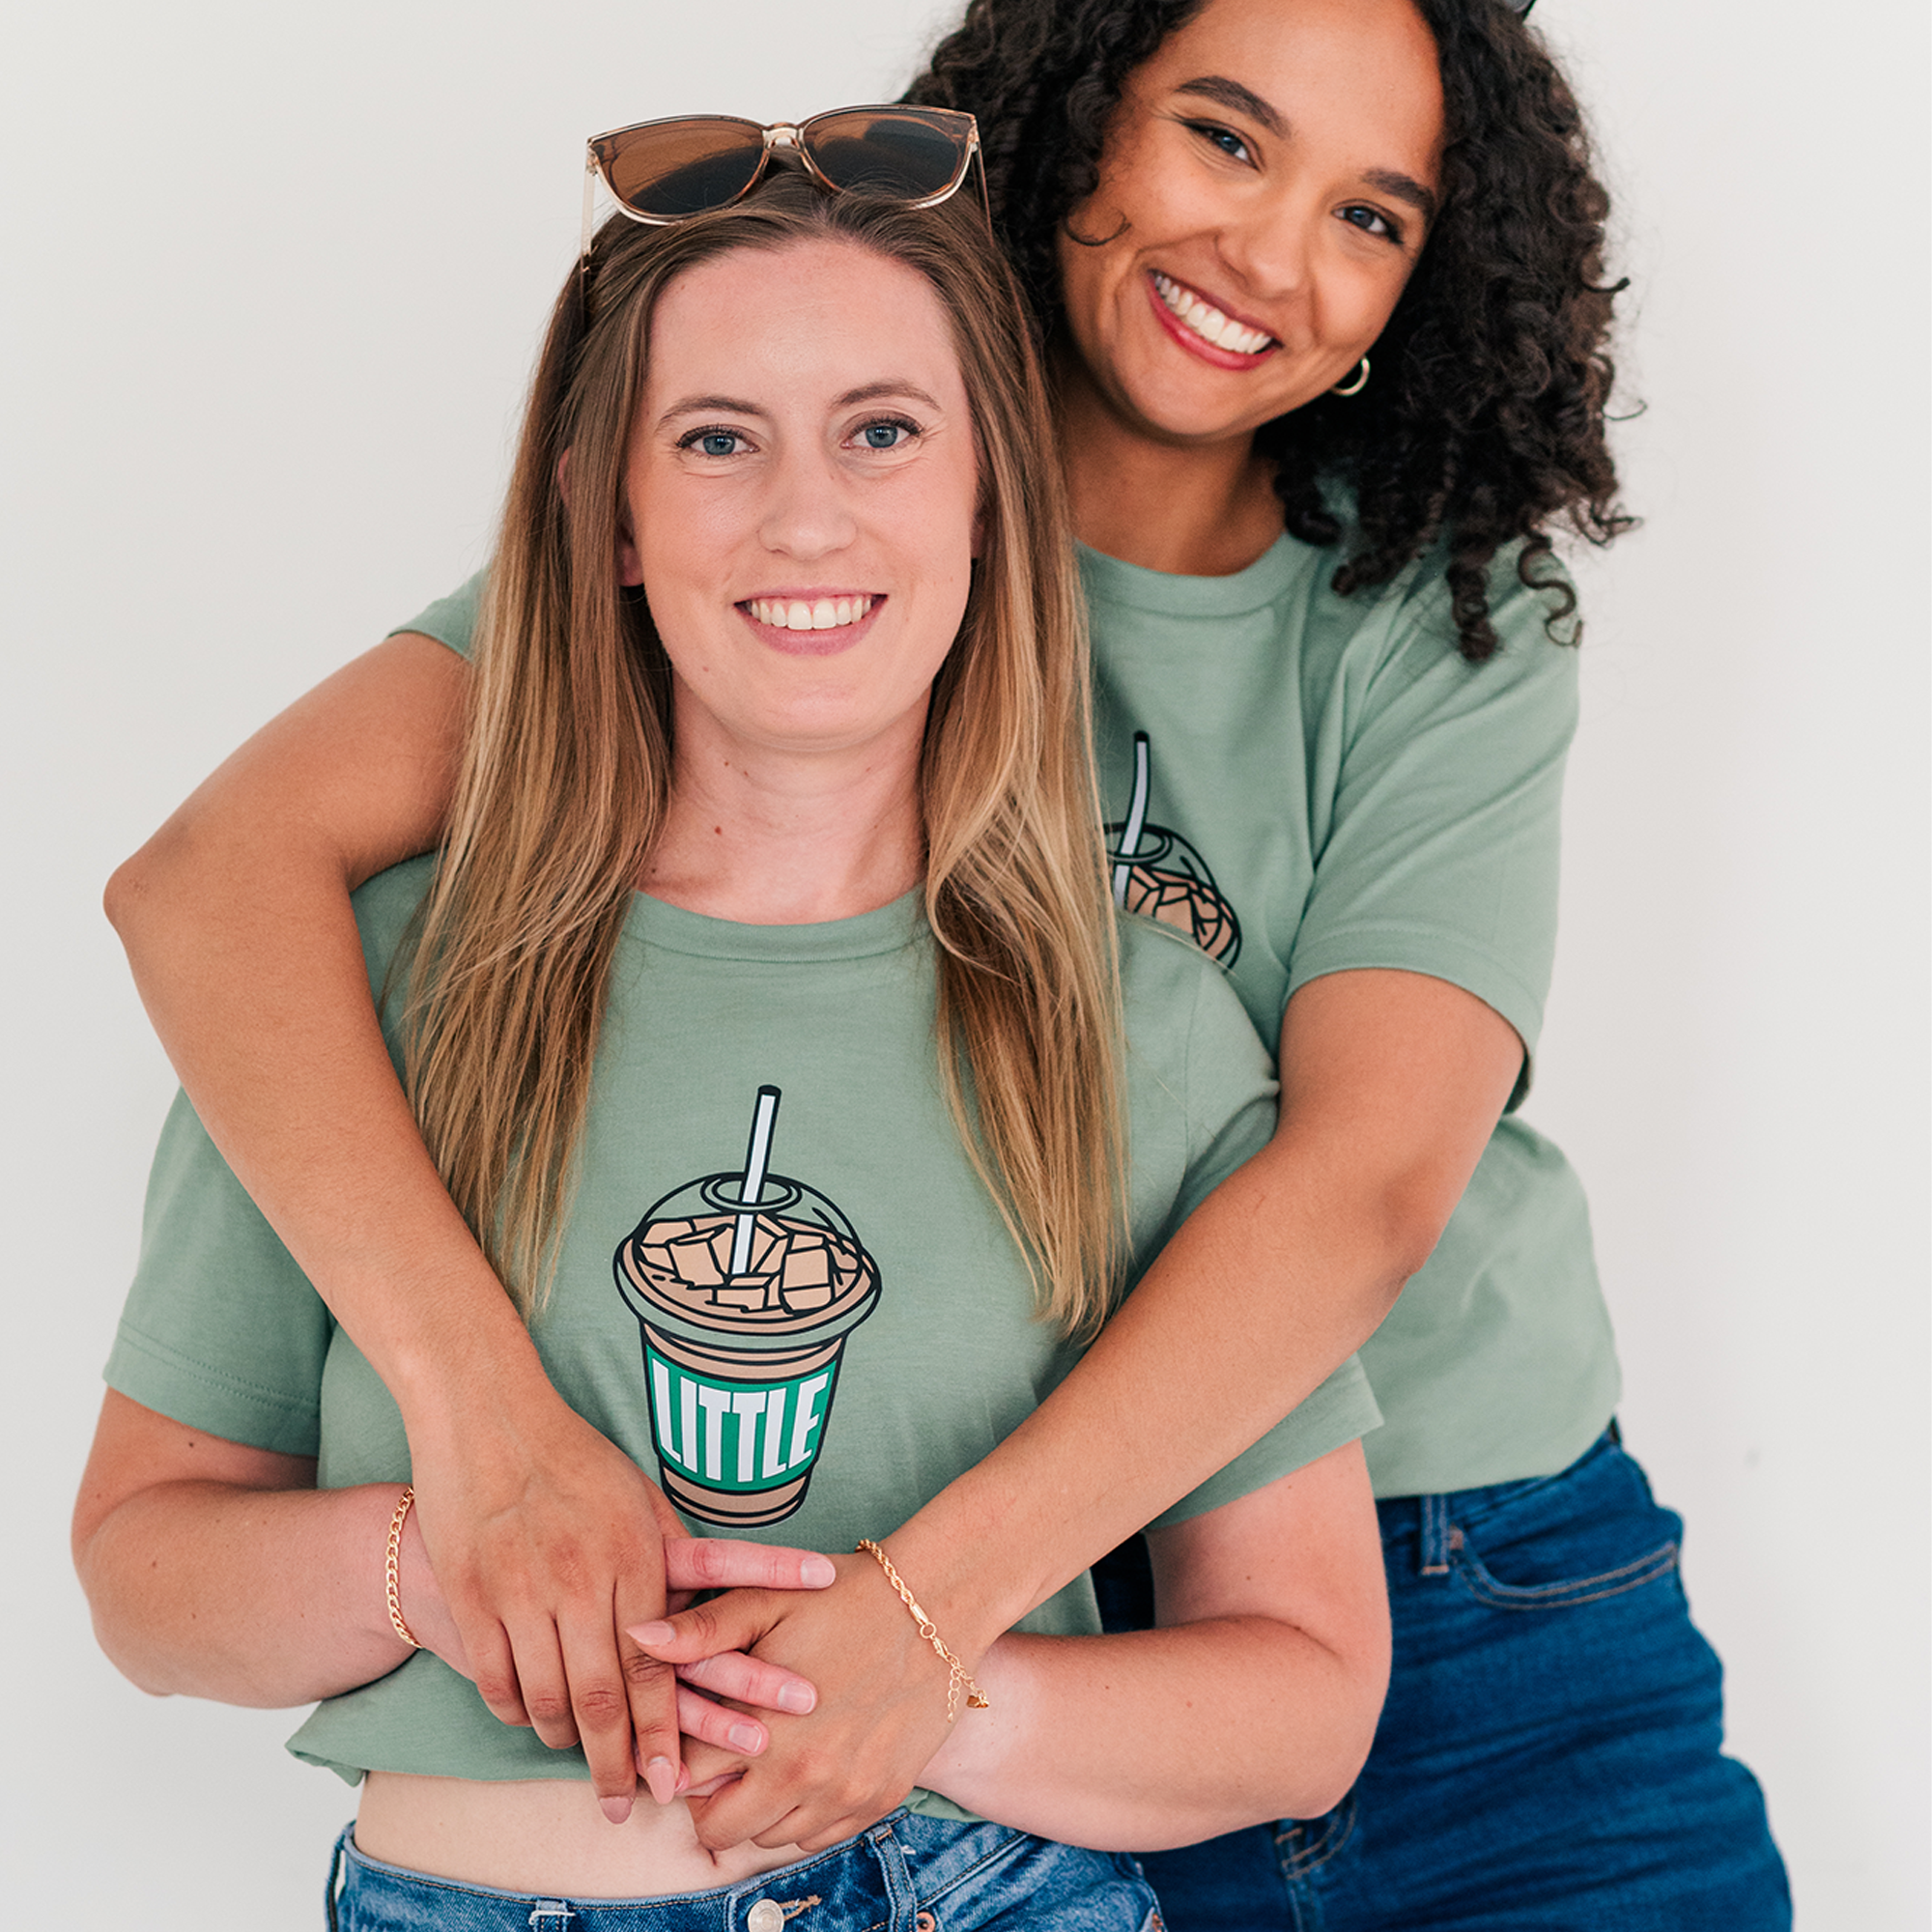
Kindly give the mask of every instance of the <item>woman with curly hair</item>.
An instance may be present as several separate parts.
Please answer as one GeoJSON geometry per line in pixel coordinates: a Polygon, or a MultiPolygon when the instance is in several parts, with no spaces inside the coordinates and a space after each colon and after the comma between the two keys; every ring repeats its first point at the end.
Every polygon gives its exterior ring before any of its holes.
{"type": "MultiPolygon", "coordinates": [[[[1605,440],[1604,209],[1573,96],[1532,34],[1502,0],[976,0],[910,95],[979,115],[991,205],[1045,341],[1092,621],[1109,870],[1117,902],[1183,929],[1224,965],[1282,1070],[1279,1132],[1194,1213],[1073,1375],[1018,1432],[895,1533],[901,1566],[968,1661],[1080,1561],[1096,1559],[1293,1406],[1358,1347],[1388,1419],[1365,1443],[1381,1512],[1396,1638],[1392,1689],[1369,1766],[1338,1810],[1153,1862],[1176,1925],[1782,1924],[1789,1903],[1754,1781],[1722,1754],[1718,1663],[1690,1622],[1676,1566],[1678,1531],[1616,1439],[1617,1371],[1579,1185],[1559,1151],[1520,1119],[1552,952],[1558,790],[1576,706],[1574,598],[1549,551],[1558,526],[1603,542],[1623,526],[1605,440]]],[[[650,1667],[743,1644],[813,1679],[821,1699],[706,1815],[708,1842],[848,1832],[898,1800],[923,1761],[917,1695],[879,1662],[871,1607],[843,1592],[724,1599],[642,1652],[629,1637],[658,1578],[656,1497],[636,1468],[543,1395],[524,1332],[424,1153],[377,1036],[343,888],[440,836],[467,640],[481,588],[471,584],[343,672],[252,742],[119,877],[109,898],[157,1023],[214,1138],[400,1401],[430,1554],[492,1709],[560,1745],[582,1736],[602,1796],[621,1804],[635,1758],[655,1789],[677,1764],[669,1689],[650,1667]]],[[[1113,1565],[1118,1614],[1133,1615],[1132,1554],[1113,1565]]]]}

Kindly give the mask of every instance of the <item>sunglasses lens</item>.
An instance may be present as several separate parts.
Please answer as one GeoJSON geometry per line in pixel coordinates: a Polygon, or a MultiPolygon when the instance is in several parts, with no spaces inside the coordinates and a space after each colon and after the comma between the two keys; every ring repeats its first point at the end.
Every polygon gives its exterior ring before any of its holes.
{"type": "Polygon", "coordinates": [[[659,127],[635,129],[597,145],[607,181],[619,199],[635,212],[662,221],[675,220],[728,204],[744,192],[755,177],[763,151],[763,132],[757,126],[737,120],[693,118],[659,127]]]}
{"type": "Polygon", "coordinates": [[[907,200],[922,200],[956,186],[965,162],[970,116],[943,112],[895,108],[867,108],[816,116],[804,129],[806,149],[814,164],[838,189],[865,189],[907,200]]]}

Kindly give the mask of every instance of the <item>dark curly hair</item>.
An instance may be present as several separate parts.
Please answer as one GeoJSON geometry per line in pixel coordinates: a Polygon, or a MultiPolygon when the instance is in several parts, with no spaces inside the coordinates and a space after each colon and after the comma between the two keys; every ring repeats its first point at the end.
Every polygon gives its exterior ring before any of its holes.
{"type": "MultiPolygon", "coordinates": [[[[1385,582],[1424,551],[1441,544],[1461,654],[1478,664],[1498,648],[1487,593],[1490,563],[1506,545],[1519,542],[1518,577],[1551,595],[1550,635],[1576,641],[1575,597],[1559,573],[1537,568],[1551,555],[1550,526],[1562,521],[1592,543],[1606,543],[1633,523],[1620,509],[1604,416],[1615,371],[1604,348],[1616,286],[1604,285],[1602,263],[1607,194],[1594,176],[1583,119],[1571,90],[1542,43],[1505,0],[1414,0],[1438,47],[1446,120],[1440,210],[1416,270],[1374,349],[1376,381],[1356,398],[1320,397],[1260,429],[1256,447],[1274,461],[1287,528],[1302,541],[1330,546],[1343,535],[1336,501],[1353,506],[1351,544],[1332,582],[1341,595],[1385,582]]],[[[1060,323],[1058,243],[1067,213],[1095,188],[1106,128],[1127,78],[1205,0],[970,0],[961,25],[942,42],[905,98],[977,114],[994,215],[1044,336],[1060,323]]]]}

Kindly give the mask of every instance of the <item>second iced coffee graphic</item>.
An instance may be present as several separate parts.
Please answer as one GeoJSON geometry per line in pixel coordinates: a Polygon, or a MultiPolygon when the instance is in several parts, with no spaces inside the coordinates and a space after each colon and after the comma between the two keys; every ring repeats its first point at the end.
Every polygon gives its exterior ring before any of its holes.
{"type": "Polygon", "coordinates": [[[818,1190],[770,1169],[781,1090],[758,1088],[744,1168],[693,1179],[654,1204],[612,1258],[617,1287],[639,1323],[655,1441],[666,1492],[685,1513],[718,1524],[747,1527],[776,1522],[800,1508],[824,1440],[845,1338],[875,1309],[880,1290],[878,1268],[843,1213],[818,1190]]]}

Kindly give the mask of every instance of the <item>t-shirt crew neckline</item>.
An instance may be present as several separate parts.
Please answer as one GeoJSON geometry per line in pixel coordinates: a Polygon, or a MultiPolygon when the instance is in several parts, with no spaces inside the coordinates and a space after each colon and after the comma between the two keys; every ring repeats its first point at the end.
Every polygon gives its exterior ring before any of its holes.
{"type": "Polygon", "coordinates": [[[699,913],[635,892],[625,937],[681,954],[712,958],[804,963],[855,959],[898,952],[917,941],[924,929],[923,890],[921,886],[873,910],[845,919],[820,923],[751,925],[699,913]]]}
{"type": "Polygon", "coordinates": [[[1200,618],[1236,617],[1268,608],[1319,563],[1320,553],[1283,532],[1254,563],[1227,576],[1196,576],[1160,572],[1119,559],[1080,543],[1076,548],[1090,595],[1155,614],[1200,618]]]}

